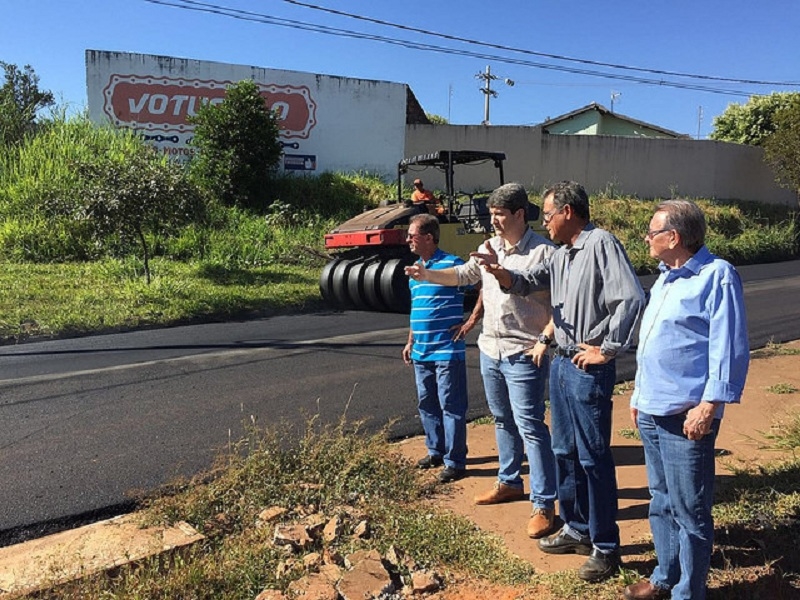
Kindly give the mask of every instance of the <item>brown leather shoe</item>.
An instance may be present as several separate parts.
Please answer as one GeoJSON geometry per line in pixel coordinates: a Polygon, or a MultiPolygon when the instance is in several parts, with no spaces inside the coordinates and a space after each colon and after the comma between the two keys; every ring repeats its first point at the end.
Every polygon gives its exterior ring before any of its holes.
{"type": "Polygon", "coordinates": [[[527,533],[530,538],[537,539],[549,534],[553,530],[555,518],[555,513],[554,509],[538,508],[534,508],[530,519],[527,526],[527,533]]]}
{"type": "Polygon", "coordinates": [[[623,597],[627,600],[656,600],[669,598],[671,594],[669,590],[654,585],[647,580],[643,580],[625,587],[623,591],[623,597]]]}
{"type": "Polygon", "coordinates": [[[474,498],[475,505],[489,505],[526,499],[526,495],[523,489],[507,485],[497,481],[492,489],[485,493],[474,498]]]}

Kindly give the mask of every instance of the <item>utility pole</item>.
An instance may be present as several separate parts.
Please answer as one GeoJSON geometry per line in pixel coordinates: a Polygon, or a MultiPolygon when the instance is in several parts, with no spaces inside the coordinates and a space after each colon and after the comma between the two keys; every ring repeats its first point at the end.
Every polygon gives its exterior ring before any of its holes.
{"type": "MultiPolygon", "coordinates": [[[[501,77],[492,74],[489,64],[486,66],[485,74],[480,72],[474,76],[480,80],[484,81],[484,86],[478,89],[485,95],[484,110],[484,119],[482,123],[484,125],[490,125],[489,115],[490,117],[490,97],[498,97],[498,92],[492,89],[491,88],[491,81],[501,79],[501,77]]],[[[508,78],[503,78],[504,83],[510,87],[513,87],[514,81],[508,78]]]]}
{"type": "Polygon", "coordinates": [[[701,125],[703,118],[703,108],[701,104],[698,108],[698,121],[697,138],[699,141],[701,133],[701,125]]]}
{"type": "Polygon", "coordinates": [[[447,107],[448,105],[447,118],[449,124],[451,121],[451,104],[453,92],[453,85],[451,82],[448,87],[448,102],[447,107]]]}

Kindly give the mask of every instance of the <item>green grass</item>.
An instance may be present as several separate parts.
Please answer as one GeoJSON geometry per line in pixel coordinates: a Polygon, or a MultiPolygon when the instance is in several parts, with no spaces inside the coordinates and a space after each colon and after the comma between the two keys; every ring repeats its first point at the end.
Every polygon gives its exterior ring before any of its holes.
{"type": "Polygon", "coordinates": [[[630,380],[628,381],[621,382],[615,385],[613,389],[613,395],[623,395],[630,392],[634,389],[634,382],[630,380]]]}
{"type": "MultiPolygon", "coordinates": [[[[339,557],[360,549],[375,549],[384,554],[392,547],[422,568],[431,568],[445,575],[446,585],[466,576],[516,588],[523,597],[617,599],[621,588],[650,573],[655,555],[642,548],[640,559],[627,561],[618,576],[600,584],[586,584],[573,571],[537,575],[528,563],[508,553],[501,539],[482,531],[466,519],[437,507],[431,500],[438,487],[433,478],[415,468],[411,461],[397,455],[381,433],[367,436],[356,424],[319,425],[312,417],[300,431],[278,423],[263,429],[249,423],[248,436],[219,458],[215,469],[191,481],[177,482],[145,503],[143,524],[170,524],[183,519],[205,534],[205,540],[188,551],[168,557],[153,558],[41,592],[35,598],[71,600],[90,598],[133,600],[148,598],[251,599],[266,587],[285,590],[290,582],[306,574],[301,558],[313,551],[339,557]],[[264,508],[283,507],[282,523],[293,524],[340,519],[341,533],[331,542],[319,538],[290,557],[272,543],[274,524],[258,525],[258,515],[264,508]],[[357,522],[368,521],[371,535],[365,539],[352,536],[357,522]]],[[[792,598],[800,584],[800,557],[795,550],[800,528],[800,462],[793,460],[764,465],[754,464],[718,477],[714,514],[716,530],[708,597],[713,600],[765,597],[792,598]]],[[[791,436],[796,447],[800,442],[800,418],[794,414],[771,439],[774,443],[791,436]]],[[[407,575],[408,566],[400,565],[394,575],[407,575]]]]}
{"type": "Polygon", "coordinates": [[[639,430],[631,427],[629,428],[623,428],[618,430],[618,434],[625,439],[631,439],[640,440],[641,438],[639,430]]]}
{"type": "Polygon", "coordinates": [[[789,394],[797,392],[798,390],[794,385],[786,382],[781,382],[768,387],[767,390],[769,393],[778,394],[789,394]]]}
{"type": "MultiPolygon", "coordinates": [[[[141,263],[130,254],[138,248],[129,239],[92,239],[92,229],[80,218],[81,200],[74,191],[78,186],[66,164],[97,150],[123,152],[130,139],[115,139],[110,130],[94,130],[86,121],[60,123],[17,155],[0,151],[0,344],[42,336],[66,336],[278,312],[313,310],[321,306],[317,277],[328,258],[323,247],[323,235],[341,221],[396,194],[394,184],[367,173],[335,174],[326,172],[316,177],[278,176],[274,182],[274,201],[259,212],[223,207],[210,199],[202,221],[173,232],[150,233],[147,241],[152,250],[153,285],[144,286],[141,263]],[[79,141],[88,148],[73,148],[79,141]],[[76,257],[93,259],[79,262],[76,257]]],[[[708,247],[738,264],[794,258],[798,253],[797,215],[787,208],[744,203],[719,203],[698,199],[709,219],[708,247]]],[[[642,274],[656,269],[642,237],[658,200],[623,199],[613,194],[591,197],[593,221],[614,232],[625,245],[635,269],[642,274]]]]}
{"type": "Polygon", "coordinates": [[[755,598],[760,597],[788,598],[795,597],[800,583],[800,556],[796,551],[796,541],[800,533],[800,463],[797,459],[765,465],[754,465],[745,470],[734,470],[733,476],[718,478],[716,501],[713,511],[716,529],[711,578],[726,586],[728,595],[719,594],[715,597],[755,598]]]}
{"type": "Polygon", "coordinates": [[[800,355],[800,347],[793,347],[782,344],[774,343],[771,339],[765,346],[764,348],[758,349],[751,352],[751,358],[756,359],[768,358],[776,356],[789,356],[800,355]]]}
{"type": "Polygon", "coordinates": [[[774,447],[781,449],[796,450],[800,448],[800,412],[796,412],[787,415],[783,418],[777,419],[773,422],[768,432],[762,434],[774,447]]]}
{"type": "Polygon", "coordinates": [[[115,331],[154,326],[162,326],[199,320],[208,321],[252,314],[273,314],[289,310],[298,312],[320,308],[321,301],[317,287],[318,269],[301,265],[274,264],[242,269],[218,266],[206,263],[187,263],[157,258],[152,263],[153,281],[149,286],[145,284],[140,263],[134,259],[58,264],[0,263],[0,340],[7,342],[37,336],[70,336],[102,331],[115,331]]]}
{"type": "MultiPolygon", "coordinates": [[[[708,228],[706,242],[709,250],[736,265],[772,262],[798,256],[798,213],[787,207],[767,205],[750,202],[720,202],[703,199],[694,199],[706,215],[708,228]]],[[[648,246],[642,239],[659,200],[647,200],[599,195],[590,197],[592,219],[597,225],[613,232],[623,244],[635,269],[640,273],[655,272],[656,264],[649,256],[648,246]]]]}

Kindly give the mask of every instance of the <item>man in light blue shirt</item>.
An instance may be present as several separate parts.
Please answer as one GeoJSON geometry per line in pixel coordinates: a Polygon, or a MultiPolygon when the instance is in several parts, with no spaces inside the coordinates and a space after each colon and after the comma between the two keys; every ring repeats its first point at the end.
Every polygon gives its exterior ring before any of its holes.
{"type": "Polygon", "coordinates": [[[640,330],[635,387],[631,400],[631,415],[643,441],[651,500],[649,514],[658,563],[650,578],[626,587],[623,594],[628,600],[662,598],[703,600],[706,594],[706,583],[713,543],[714,447],[725,405],[740,402],[749,365],[749,349],[742,285],[734,266],[710,253],[704,244],[706,225],[702,210],[689,200],[669,200],[658,205],[645,236],[652,257],[660,261],[661,274],[652,289],[640,330]]]}
{"type": "MultiPolygon", "coordinates": [[[[408,341],[402,352],[403,361],[409,365],[413,363],[418,394],[418,408],[429,454],[418,462],[419,467],[425,469],[445,465],[438,478],[443,483],[460,479],[465,475],[466,461],[466,415],[468,402],[464,339],[454,339],[453,333],[462,323],[464,311],[464,288],[411,280],[409,284],[411,293],[411,311],[408,341]]],[[[411,218],[407,237],[411,251],[420,257],[420,262],[429,270],[446,269],[465,263],[460,257],[446,253],[438,248],[440,228],[437,216],[421,213],[411,218]]]]}

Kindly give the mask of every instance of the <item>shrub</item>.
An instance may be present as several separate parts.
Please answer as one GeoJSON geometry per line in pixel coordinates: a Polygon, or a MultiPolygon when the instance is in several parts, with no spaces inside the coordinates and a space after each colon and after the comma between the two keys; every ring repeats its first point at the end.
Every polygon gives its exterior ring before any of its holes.
{"type": "Polygon", "coordinates": [[[167,234],[175,232],[180,226],[197,221],[201,216],[203,203],[199,192],[185,177],[181,167],[162,156],[158,156],[152,148],[139,141],[126,154],[101,156],[98,160],[79,163],[78,168],[83,180],[83,213],[94,229],[99,238],[115,237],[134,240],[142,252],[146,282],[150,284],[150,271],[149,267],[150,249],[146,234],[167,234]]]}
{"type": "Polygon", "coordinates": [[[199,150],[190,167],[197,181],[207,190],[226,205],[257,208],[264,206],[269,193],[272,169],[278,164],[282,151],[278,138],[279,128],[276,117],[267,106],[266,101],[253,81],[245,80],[227,88],[225,99],[219,104],[204,104],[190,120],[195,126],[193,143],[199,150]]]}

